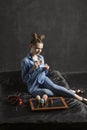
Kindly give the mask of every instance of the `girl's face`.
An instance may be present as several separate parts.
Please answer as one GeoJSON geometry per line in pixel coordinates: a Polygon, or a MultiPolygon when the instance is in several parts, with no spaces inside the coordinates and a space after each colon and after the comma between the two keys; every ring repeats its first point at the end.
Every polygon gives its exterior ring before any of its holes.
{"type": "Polygon", "coordinates": [[[39,55],[42,51],[43,47],[43,43],[38,43],[35,45],[31,45],[30,49],[30,53],[33,55],[39,55]]]}

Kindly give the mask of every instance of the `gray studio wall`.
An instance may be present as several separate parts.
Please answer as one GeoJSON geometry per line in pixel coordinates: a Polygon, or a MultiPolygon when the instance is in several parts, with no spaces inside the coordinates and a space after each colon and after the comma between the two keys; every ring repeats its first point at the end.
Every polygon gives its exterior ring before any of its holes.
{"type": "Polygon", "coordinates": [[[31,39],[31,34],[32,32],[36,32],[39,34],[43,33],[46,35],[46,39],[44,41],[45,45],[44,46],[43,54],[45,57],[46,62],[53,68],[61,71],[62,72],[80,72],[87,71],[87,18],[87,0],[0,0],[0,72],[13,71],[20,70],[20,64],[22,57],[26,56],[28,52],[28,44],[31,39]]]}

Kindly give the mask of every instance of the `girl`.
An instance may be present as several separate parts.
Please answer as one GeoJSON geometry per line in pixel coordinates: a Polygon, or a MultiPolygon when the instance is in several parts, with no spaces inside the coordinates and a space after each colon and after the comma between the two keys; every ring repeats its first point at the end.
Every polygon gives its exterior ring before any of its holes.
{"type": "Polygon", "coordinates": [[[35,33],[33,33],[32,38],[32,40],[29,45],[30,51],[28,55],[24,58],[22,59],[21,64],[21,74],[24,84],[25,82],[28,88],[28,93],[32,95],[32,97],[36,97],[36,95],[38,95],[42,96],[43,94],[47,94],[49,96],[56,96],[60,95],[64,97],[73,98],[74,98],[80,101],[85,103],[86,105],[87,103],[87,99],[80,96],[73,91],[63,87],[63,86],[58,85],[51,81],[51,80],[47,75],[47,74],[49,70],[49,65],[44,63],[44,57],[40,54],[42,51],[44,45],[43,43],[43,39],[46,37],[43,35],[38,35],[35,33]]]}

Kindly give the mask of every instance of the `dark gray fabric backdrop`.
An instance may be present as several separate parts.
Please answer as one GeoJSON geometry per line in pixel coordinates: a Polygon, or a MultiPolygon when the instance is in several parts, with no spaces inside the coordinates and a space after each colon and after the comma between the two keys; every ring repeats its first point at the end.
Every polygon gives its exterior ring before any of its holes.
{"type": "Polygon", "coordinates": [[[62,72],[78,72],[87,71],[87,18],[87,1],[85,0],[0,0],[0,72],[7,71],[15,71],[20,69],[20,62],[23,56],[24,57],[28,52],[28,44],[31,39],[31,34],[32,32],[43,33],[46,35],[44,50],[44,55],[46,59],[46,61],[51,67],[52,68],[59,70],[62,72]]]}

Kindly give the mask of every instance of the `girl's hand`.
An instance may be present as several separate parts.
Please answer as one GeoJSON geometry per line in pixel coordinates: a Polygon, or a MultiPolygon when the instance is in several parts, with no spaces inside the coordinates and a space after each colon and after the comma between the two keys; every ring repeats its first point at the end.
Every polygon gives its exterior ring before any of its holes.
{"type": "Polygon", "coordinates": [[[49,70],[49,65],[47,64],[45,64],[44,67],[45,68],[48,70],[49,70]]]}
{"type": "Polygon", "coordinates": [[[34,67],[33,65],[34,69],[38,68],[39,64],[40,66],[40,61],[39,60],[34,62],[34,67]]]}

